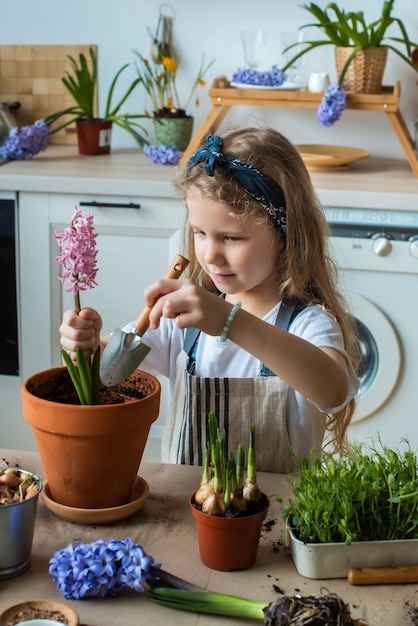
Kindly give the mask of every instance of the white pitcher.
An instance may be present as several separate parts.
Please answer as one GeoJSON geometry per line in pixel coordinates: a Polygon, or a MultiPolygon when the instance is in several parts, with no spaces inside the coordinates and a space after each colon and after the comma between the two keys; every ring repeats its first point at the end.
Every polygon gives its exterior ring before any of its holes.
{"type": "Polygon", "coordinates": [[[308,85],[308,90],[313,93],[319,93],[324,91],[330,85],[330,81],[329,76],[327,72],[311,72],[309,76],[308,85]]]}

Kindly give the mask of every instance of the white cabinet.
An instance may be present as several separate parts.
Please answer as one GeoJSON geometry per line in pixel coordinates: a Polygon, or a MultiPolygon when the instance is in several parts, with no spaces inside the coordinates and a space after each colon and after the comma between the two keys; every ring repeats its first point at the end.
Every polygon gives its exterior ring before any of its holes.
{"type": "MultiPolygon", "coordinates": [[[[19,204],[20,215],[21,305],[22,377],[60,363],[59,327],[63,312],[73,306],[72,294],[67,294],[58,279],[60,265],[53,259],[60,251],[54,236],[55,230],[63,230],[69,223],[75,205],[94,215],[94,224],[97,232],[98,264],[97,286],[92,290],[80,293],[82,306],[91,306],[97,309],[104,319],[104,334],[136,318],[143,306],[143,291],[150,282],[164,275],[171,259],[179,250],[179,233],[182,228],[185,212],[181,198],[87,196],[83,194],[21,193],[19,204]]],[[[163,384],[164,389],[159,420],[153,426],[147,458],[159,461],[151,451],[159,451],[159,440],[167,408],[167,385],[163,384]]],[[[16,441],[16,448],[32,448],[33,440],[28,426],[23,441],[16,441]]]]}

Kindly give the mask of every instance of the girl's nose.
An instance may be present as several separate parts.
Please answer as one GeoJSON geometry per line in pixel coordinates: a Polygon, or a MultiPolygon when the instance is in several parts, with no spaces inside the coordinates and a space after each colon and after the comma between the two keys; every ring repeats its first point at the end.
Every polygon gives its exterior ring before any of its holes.
{"type": "Polygon", "coordinates": [[[221,251],[220,245],[215,241],[207,239],[206,243],[205,252],[205,262],[209,265],[215,265],[215,264],[219,265],[223,260],[223,255],[221,251]]]}

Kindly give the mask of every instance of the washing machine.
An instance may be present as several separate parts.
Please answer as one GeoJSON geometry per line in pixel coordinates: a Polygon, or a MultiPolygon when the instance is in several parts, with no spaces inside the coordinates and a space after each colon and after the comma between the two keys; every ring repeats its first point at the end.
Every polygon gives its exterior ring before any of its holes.
{"type": "Polygon", "coordinates": [[[355,320],[361,355],[360,376],[360,388],[356,410],[348,432],[349,440],[370,444],[379,440],[385,445],[401,450],[405,449],[407,441],[414,451],[418,451],[418,411],[417,407],[418,387],[418,211],[376,210],[334,207],[326,207],[325,211],[331,228],[330,251],[338,267],[340,288],[346,297],[355,320]]]}

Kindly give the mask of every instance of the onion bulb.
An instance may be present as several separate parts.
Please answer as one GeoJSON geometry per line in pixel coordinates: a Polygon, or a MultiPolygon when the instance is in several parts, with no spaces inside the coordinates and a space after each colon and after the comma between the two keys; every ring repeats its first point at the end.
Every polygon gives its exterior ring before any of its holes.
{"type": "Polygon", "coordinates": [[[219,516],[224,517],[226,510],[226,506],[223,497],[213,492],[202,504],[202,512],[214,516],[219,516]]]}

